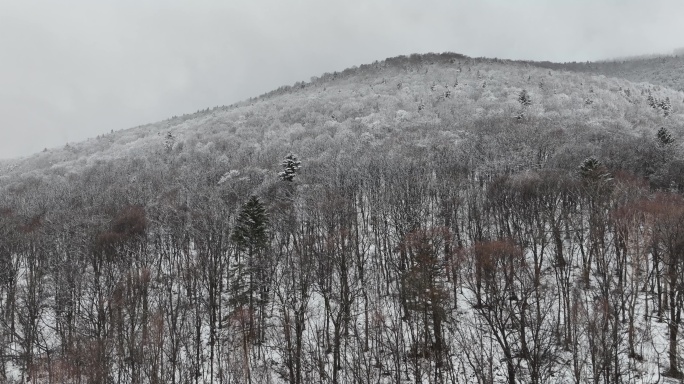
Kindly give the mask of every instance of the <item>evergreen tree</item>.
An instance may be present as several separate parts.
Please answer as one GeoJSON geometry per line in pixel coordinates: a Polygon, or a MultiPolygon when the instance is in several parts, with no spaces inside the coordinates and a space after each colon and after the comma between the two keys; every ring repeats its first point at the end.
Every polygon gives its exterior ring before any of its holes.
{"type": "Polygon", "coordinates": [[[665,147],[673,143],[674,141],[673,137],[672,136],[668,130],[663,127],[661,127],[658,131],[656,137],[657,135],[657,143],[659,147],[665,147]]]}
{"type": "Polygon", "coordinates": [[[279,177],[284,181],[292,182],[297,173],[300,168],[301,163],[294,154],[290,154],[285,158],[281,164],[284,169],[283,171],[279,173],[279,177]]]}
{"type": "Polygon", "coordinates": [[[520,93],[518,97],[518,100],[523,107],[527,107],[531,105],[532,104],[532,100],[529,94],[526,90],[523,89],[520,93]]]}
{"type": "Polygon", "coordinates": [[[659,106],[663,111],[665,117],[667,117],[670,115],[671,111],[671,103],[669,97],[666,97],[666,99],[659,102],[659,106]]]}
{"type": "Polygon", "coordinates": [[[256,196],[252,196],[242,207],[239,215],[237,219],[237,223],[231,238],[235,243],[240,251],[246,251],[251,254],[264,247],[267,239],[266,227],[268,223],[267,215],[263,205],[256,196]]]}
{"type": "Polygon", "coordinates": [[[601,162],[595,157],[591,156],[583,161],[579,167],[579,171],[580,175],[585,181],[589,181],[610,180],[611,176],[601,162]]]}
{"type": "Polygon", "coordinates": [[[268,240],[267,233],[268,219],[265,208],[256,196],[252,196],[242,207],[237,219],[231,239],[236,247],[236,259],[230,269],[232,277],[231,287],[232,295],[231,302],[237,307],[248,305],[251,312],[255,306],[266,299],[262,294],[255,298],[257,291],[266,291],[266,284],[264,251],[268,240]]]}

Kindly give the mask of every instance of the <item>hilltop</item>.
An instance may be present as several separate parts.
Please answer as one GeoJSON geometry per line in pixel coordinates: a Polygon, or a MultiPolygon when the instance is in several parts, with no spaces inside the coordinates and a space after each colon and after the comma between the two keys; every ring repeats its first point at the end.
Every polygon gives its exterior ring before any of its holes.
{"type": "MultiPolygon", "coordinates": [[[[484,134],[488,129],[519,131],[513,140],[527,144],[526,135],[565,132],[626,135],[653,134],[663,126],[679,137],[682,133],[681,123],[684,99],[681,93],[654,85],[567,71],[589,72],[592,67],[598,73],[614,65],[605,63],[555,65],[560,71],[540,69],[551,64],[472,58],[456,54],[429,54],[393,58],[336,73],[328,73],[231,106],[217,107],[106,135],[80,143],[71,143],[60,149],[48,150],[25,159],[8,162],[6,175],[56,168],[75,173],[94,163],[106,162],[110,159],[155,156],[170,149],[179,156],[204,146],[218,158],[230,148],[232,153],[248,151],[240,146],[257,146],[263,150],[279,152],[268,156],[273,159],[293,150],[307,156],[317,156],[320,152],[307,146],[317,139],[335,142],[345,137],[357,146],[362,142],[375,146],[394,145],[396,140],[413,143],[431,141],[442,144],[484,134]],[[662,110],[649,106],[648,95],[659,101],[670,100],[671,111],[665,117],[662,110]],[[530,95],[530,107],[522,107],[517,97],[523,89],[530,95]],[[522,112],[525,119],[516,119],[522,112]],[[448,136],[446,142],[439,135],[448,136]]],[[[674,60],[669,62],[670,74],[679,69],[674,60]]],[[[631,63],[619,66],[621,73],[633,67],[631,63]]],[[[649,67],[638,60],[638,68],[649,67]]],[[[559,143],[558,150],[571,143],[559,143]]]]}

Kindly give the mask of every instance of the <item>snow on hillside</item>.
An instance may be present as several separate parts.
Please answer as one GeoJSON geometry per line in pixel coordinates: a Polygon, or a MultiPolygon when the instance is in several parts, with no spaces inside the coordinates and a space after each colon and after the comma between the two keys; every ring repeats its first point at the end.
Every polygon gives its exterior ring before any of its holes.
{"type": "Polygon", "coordinates": [[[599,383],[660,383],[681,381],[684,211],[683,93],[619,79],[543,68],[522,63],[445,54],[401,57],[329,74],[231,106],[205,110],[2,163],[0,182],[0,380],[7,382],[256,383],[599,383]]]}

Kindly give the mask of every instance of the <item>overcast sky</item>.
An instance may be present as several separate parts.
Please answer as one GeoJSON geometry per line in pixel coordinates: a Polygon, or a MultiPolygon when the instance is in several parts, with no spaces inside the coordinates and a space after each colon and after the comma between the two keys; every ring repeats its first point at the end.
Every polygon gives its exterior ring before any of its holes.
{"type": "Polygon", "coordinates": [[[0,0],[0,158],[18,157],[101,134],[219,105],[226,105],[319,75],[403,54],[450,51],[473,56],[560,61],[580,61],[653,53],[668,53],[684,44],[684,0],[264,0],[183,1],[161,0],[99,0],[63,1],[0,0]]]}

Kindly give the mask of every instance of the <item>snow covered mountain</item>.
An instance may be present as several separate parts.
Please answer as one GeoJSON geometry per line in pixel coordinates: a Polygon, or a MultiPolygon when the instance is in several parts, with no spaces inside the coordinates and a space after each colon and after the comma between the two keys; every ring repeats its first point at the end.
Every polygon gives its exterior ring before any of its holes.
{"type": "Polygon", "coordinates": [[[681,311],[684,304],[684,159],[681,142],[684,132],[684,94],[656,82],[638,82],[589,72],[572,66],[473,58],[449,53],[398,57],[316,77],[231,106],[218,107],[122,131],[0,164],[0,381],[173,383],[198,382],[252,383],[553,382],[658,382],[682,379],[681,311]]]}

